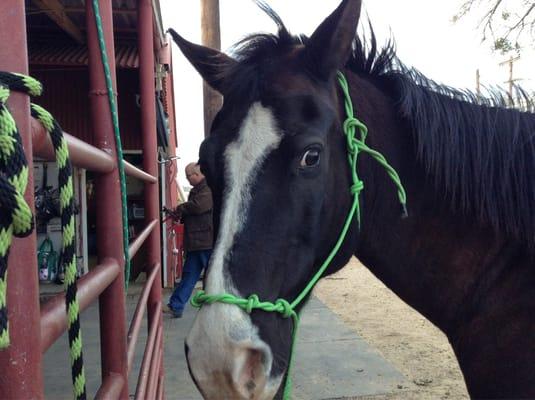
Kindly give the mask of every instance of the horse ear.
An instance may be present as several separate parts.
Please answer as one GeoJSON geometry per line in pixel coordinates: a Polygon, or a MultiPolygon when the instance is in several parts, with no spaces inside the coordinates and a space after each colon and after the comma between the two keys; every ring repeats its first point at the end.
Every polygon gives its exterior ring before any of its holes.
{"type": "Polygon", "coordinates": [[[350,55],[352,48],[352,44],[355,36],[361,9],[361,0],[343,0],[336,10],[327,18],[320,25],[311,36],[306,46],[305,55],[308,66],[319,79],[327,81],[334,75],[336,71],[344,66],[350,55]]]}
{"type": "Polygon", "coordinates": [[[192,43],[186,40],[172,29],[168,29],[169,33],[184,55],[209,85],[218,92],[224,95],[224,80],[227,71],[235,65],[237,61],[221,52],[210,48],[192,43]]]}

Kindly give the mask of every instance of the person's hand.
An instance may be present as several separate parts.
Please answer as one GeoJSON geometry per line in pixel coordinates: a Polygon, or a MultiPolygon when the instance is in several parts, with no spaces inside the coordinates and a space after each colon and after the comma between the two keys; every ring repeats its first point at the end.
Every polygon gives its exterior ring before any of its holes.
{"type": "Polygon", "coordinates": [[[172,210],[174,209],[170,209],[164,206],[162,209],[163,212],[172,218],[175,222],[180,220],[181,214],[178,209],[172,210]]]}

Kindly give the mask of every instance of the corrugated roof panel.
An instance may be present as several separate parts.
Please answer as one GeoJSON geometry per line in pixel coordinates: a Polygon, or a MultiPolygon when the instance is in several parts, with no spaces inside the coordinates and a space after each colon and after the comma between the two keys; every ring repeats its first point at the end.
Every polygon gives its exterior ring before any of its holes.
{"type": "MultiPolygon", "coordinates": [[[[90,144],[96,145],[93,141],[93,126],[91,120],[91,110],[89,94],[89,79],[87,70],[83,69],[72,70],[60,70],[31,67],[30,73],[43,84],[44,90],[43,95],[32,100],[46,109],[53,115],[64,130],[70,134],[90,144]]],[[[139,107],[136,102],[136,96],[139,92],[139,85],[138,72],[132,69],[123,69],[117,73],[119,123],[122,142],[124,150],[137,150],[142,148],[139,107]]]]}
{"type": "MultiPolygon", "coordinates": [[[[29,65],[36,65],[61,66],[83,66],[88,65],[88,60],[87,47],[78,45],[51,45],[35,44],[29,46],[29,65]]],[[[139,63],[137,46],[133,45],[117,45],[115,48],[116,64],[117,68],[139,68],[139,63]]]]}

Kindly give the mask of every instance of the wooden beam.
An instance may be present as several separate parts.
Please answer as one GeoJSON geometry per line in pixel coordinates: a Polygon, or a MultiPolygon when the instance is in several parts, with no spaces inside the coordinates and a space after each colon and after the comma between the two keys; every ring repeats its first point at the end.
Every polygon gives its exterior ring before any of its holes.
{"type": "MultiPolygon", "coordinates": [[[[203,45],[219,50],[221,49],[220,27],[219,0],[201,0],[201,18],[202,40],[203,45]]],[[[211,125],[215,116],[221,107],[223,102],[222,96],[205,83],[203,83],[204,117],[205,137],[209,135],[211,125]]]]}
{"type": "Polygon", "coordinates": [[[68,16],[64,7],[59,0],[32,0],[34,5],[44,12],[64,31],[79,44],[85,43],[85,37],[77,26],[68,16]]]}

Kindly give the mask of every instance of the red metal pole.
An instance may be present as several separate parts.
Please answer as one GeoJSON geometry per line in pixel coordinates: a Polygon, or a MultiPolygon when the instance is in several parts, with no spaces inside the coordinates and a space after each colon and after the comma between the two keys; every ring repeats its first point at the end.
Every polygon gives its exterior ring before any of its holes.
{"type": "Polygon", "coordinates": [[[128,347],[127,351],[128,371],[130,373],[132,367],[137,340],[144,314],[146,309],[148,296],[152,288],[155,277],[160,271],[160,266],[157,266],[157,268],[153,268],[152,271],[148,277],[138,301],[128,332],[128,347]]]}
{"type": "MultiPolygon", "coordinates": [[[[157,148],[155,95],[155,67],[153,41],[153,17],[151,0],[138,0],[138,41],[140,66],[139,70],[140,80],[141,126],[144,158],[143,163],[145,172],[158,177],[157,148]]],[[[145,183],[145,220],[147,225],[154,220],[159,220],[159,193],[157,184],[145,183]]],[[[158,224],[147,240],[147,252],[148,256],[147,265],[152,268],[161,263],[160,256],[160,225],[158,224]]],[[[150,326],[154,318],[161,319],[161,315],[155,312],[161,301],[161,275],[158,273],[149,296],[148,305],[148,321],[150,326]]]]}
{"type": "MultiPolygon", "coordinates": [[[[156,346],[155,342],[159,332],[163,329],[163,325],[154,319],[151,325],[149,323],[148,331],[148,335],[141,365],[136,389],[135,400],[142,400],[146,398],[145,394],[146,394],[147,387],[150,377],[150,369],[155,347],[156,346]]],[[[162,307],[160,302],[156,307],[156,311],[161,313],[162,307]]]]}
{"type": "MultiPolygon", "coordinates": [[[[7,280],[8,287],[7,302],[11,343],[8,349],[0,351],[0,399],[43,399],[42,359],[39,330],[40,329],[39,292],[36,259],[36,236],[33,234],[23,239],[14,239],[10,250],[7,280]]],[[[25,11],[25,0],[1,0],[0,5],[0,64],[0,70],[28,74],[28,62],[25,11]]],[[[34,206],[33,171],[29,102],[28,95],[12,92],[8,104],[19,128],[29,166],[29,180],[25,197],[33,210],[34,206]]]]}
{"type": "MultiPolygon", "coordinates": [[[[115,167],[113,159],[110,155],[83,141],[65,132],[63,132],[65,138],[68,146],[70,159],[73,166],[81,167],[94,172],[107,173],[113,171],[115,167]]],[[[49,160],[55,161],[55,156],[51,139],[41,123],[37,120],[32,118],[31,123],[33,149],[34,155],[49,160]]]]}
{"type": "Polygon", "coordinates": [[[160,328],[157,335],[153,351],[153,355],[151,360],[151,364],[149,372],[149,377],[146,394],[147,394],[147,398],[156,399],[157,383],[160,377],[160,367],[162,359],[162,345],[161,347],[163,333],[163,329],[160,328]]]}
{"type": "MultiPolygon", "coordinates": [[[[160,50],[160,59],[167,60],[169,67],[165,80],[165,102],[167,105],[169,131],[169,137],[168,156],[172,157],[176,156],[177,141],[176,130],[173,82],[172,48],[170,37],[166,35],[166,43],[160,50]]],[[[167,185],[165,205],[169,208],[173,208],[177,206],[178,201],[177,172],[177,160],[174,160],[166,165],[167,176],[168,182],[164,183],[167,185]]],[[[175,245],[175,237],[166,233],[167,241],[167,265],[163,266],[162,271],[164,268],[167,272],[167,279],[164,283],[165,287],[171,288],[174,287],[177,256],[173,252],[175,245]]],[[[171,224],[167,224],[167,229],[171,229],[171,224]]]]}
{"type": "MultiPolygon", "coordinates": [[[[121,272],[112,284],[99,296],[102,376],[103,381],[107,381],[112,374],[119,374],[127,383],[126,332],[126,319],[124,281],[124,257],[122,245],[123,235],[121,211],[121,200],[118,169],[99,176],[96,183],[97,209],[97,237],[98,255],[100,260],[109,257],[116,259],[121,267],[121,272]]],[[[117,165],[112,119],[107,96],[105,80],[93,10],[92,1],[86,1],[86,16],[88,51],[89,57],[90,99],[95,146],[113,155],[115,165],[117,165]]],[[[111,0],[98,0],[102,22],[107,54],[115,93],[116,93],[115,59],[111,0]]],[[[120,398],[128,400],[128,385],[124,385],[120,398]]]]}
{"type": "Polygon", "coordinates": [[[126,161],[124,161],[124,164],[125,174],[142,180],[147,182],[154,183],[158,183],[158,178],[154,176],[150,175],[138,168],[126,161]]]}
{"type": "MultiPolygon", "coordinates": [[[[132,241],[129,245],[129,258],[133,258],[147,239],[158,225],[159,221],[155,219],[140,233],[138,235],[135,240],[132,241]]],[[[149,275],[150,271],[146,271],[148,272],[147,276],[149,275]]]]}
{"type": "Polygon", "coordinates": [[[156,397],[157,400],[162,400],[164,396],[164,376],[162,375],[159,380],[158,383],[158,385],[156,397]]]}
{"type": "Polygon", "coordinates": [[[95,396],[95,400],[106,400],[119,398],[124,386],[126,386],[125,382],[122,376],[115,374],[111,374],[103,381],[101,386],[98,390],[95,396]]]}

